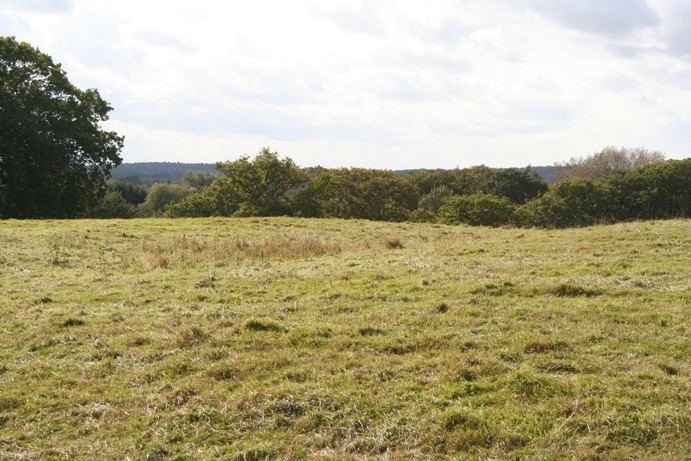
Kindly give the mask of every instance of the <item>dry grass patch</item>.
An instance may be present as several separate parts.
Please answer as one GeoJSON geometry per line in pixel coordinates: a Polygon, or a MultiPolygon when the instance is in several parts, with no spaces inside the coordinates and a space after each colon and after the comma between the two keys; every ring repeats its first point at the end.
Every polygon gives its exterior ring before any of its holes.
{"type": "Polygon", "coordinates": [[[293,231],[282,235],[263,237],[247,235],[227,238],[207,237],[203,238],[193,237],[183,234],[179,237],[166,240],[158,240],[143,243],[138,259],[142,269],[151,270],[159,268],[172,269],[192,268],[204,265],[222,266],[242,261],[246,261],[252,264],[263,264],[275,260],[293,260],[318,257],[327,255],[334,256],[355,248],[357,244],[338,241],[332,237],[310,232],[293,231]]]}

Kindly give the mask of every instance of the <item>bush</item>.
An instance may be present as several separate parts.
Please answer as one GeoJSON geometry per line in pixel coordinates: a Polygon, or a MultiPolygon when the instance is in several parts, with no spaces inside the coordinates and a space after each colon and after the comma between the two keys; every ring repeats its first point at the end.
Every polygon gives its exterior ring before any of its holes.
{"type": "Polygon", "coordinates": [[[100,201],[97,207],[91,210],[88,214],[88,217],[100,219],[109,219],[120,218],[124,219],[133,218],[137,215],[137,208],[133,205],[127,202],[119,191],[109,190],[100,201]]]}
{"type": "Polygon", "coordinates": [[[440,222],[447,224],[468,224],[474,226],[488,226],[495,227],[512,223],[514,214],[516,207],[506,198],[480,193],[466,196],[453,196],[445,199],[439,210],[438,218],[440,222]]]}
{"type": "Polygon", "coordinates": [[[609,215],[610,205],[608,188],[602,184],[583,178],[572,178],[558,182],[543,196],[527,203],[518,209],[516,213],[516,223],[527,228],[531,226],[553,228],[579,227],[588,226],[598,223],[612,221],[609,215]]]}
{"type": "Polygon", "coordinates": [[[127,202],[133,205],[139,205],[145,201],[147,196],[147,191],[145,187],[125,182],[115,180],[109,182],[107,186],[109,190],[119,192],[127,202]]]}
{"type": "Polygon", "coordinates": [[[434,213],[425,209],[419,208],[411,212],[409,216],[409,220],[413,222],[419,223],[428,222],[435,222],[435,217],[434,213]]]}
{"type": "Polygon", "coordinates": [[[410,219],[410,212],[416,208],[419,198],[418,188],[402,175],[397,175],[393,171],[356,168],[344,169],[323,170],[311,179],[305,188],[294,197],[294,210],[297,215],[308,217],[314,216],[333,217],[348,219],[362,219],[384,221],[405,221],[410,219]]]}
{"type": "Polygon", "coordinates": [[[166,206],[172,204],[176,203],[192,193],[193,189],[183,185],[164,183],[154,183],[149,191],[145,202],[141,204],[140,209],[141,214],[146,217],[157,216],[161,216],[166,206]]]}
{"type": "Polygon", "coordinates": [[[166,205],[164,213],[166,217],[176,218],[185,217],[206,217],[222,215],[218,208],[218,201],[213,189],[208,187],[199,192],[188,195],[177,202],[166,205]]]}
{"type": "Polygon", "coordinates": [[[449,187],[445,185],[442,185],[435,187],[421,198],[418,204],[419,208],[429,211],[433,213],[437,213],[443,202],[448,197],[454,195],[453,190],[449,187]]]}
{"type": "Polygon", "coordinates": [[[509,169],[501,170],[493,174],[488,182],[484,185],[483,190],[485,193],[507,198],[516,205],[521,205],[532,199],[539,197],[548,191],[548,186],[537,173],[528,166],[524,169],[509,169]]]}
{"type": "Polygon", "coordinates": [[[684,160],[673,160],[651,164],[623,172],[616,172],[607,177],[605,181],[611,192],[614,216],[619,220],[646,219],[667,219],[687,216],[691,207],[691,159],[684,160]]]}

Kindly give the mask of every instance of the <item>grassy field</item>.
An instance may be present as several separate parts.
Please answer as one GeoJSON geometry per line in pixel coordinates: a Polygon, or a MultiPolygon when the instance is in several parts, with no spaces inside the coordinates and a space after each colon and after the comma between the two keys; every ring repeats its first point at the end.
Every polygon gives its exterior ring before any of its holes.
{"type": "Polygon", "coordinates": [[[99,221],[2,221],[0,227],[0,459],[6,460],[387,459],[451,460],[456,459],[665,459],[691,459],[691,342],[688,335],[691,306],[691,221],[648,222],[559,231],[454,227],[436,225],[280,218],[99,221]]]}

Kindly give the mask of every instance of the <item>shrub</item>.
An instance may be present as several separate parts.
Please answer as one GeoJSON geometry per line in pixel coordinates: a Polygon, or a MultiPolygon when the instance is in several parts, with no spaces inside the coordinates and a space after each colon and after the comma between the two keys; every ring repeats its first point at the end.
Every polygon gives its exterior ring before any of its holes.
{"type": "Polygon", "coordinates": [[[164,215],[171,218],[190,217],[208,217],[221,214],[218,209],[217,202],[213,188],[206,188],[201,191],[188,195],[177,202],[166,205],[164,215]]]}
{"type": "Polygon", "coordinates": [[[119,190],[109,190],[99,202],[98,206],[88,212],[88,216],[92,218],[106,219],[121,218],[125,219],[134,218],[137,214],[137,208],[133,205],[127,202],[119,190]]]}
{"type": "Polygon", "coordinates": [[[618,220],[645,219],[667,219],[687,216],[691,207],[691,159],[686,159],[655,163],[623,172],[615,172],[604,180],[611,192],[613,213],[618,220]]]}
{"type": "Polygon", "coordinates": [[[448,197],[440,208],[438,218],[440,222],[447,224],[468,224],[474,226],[487,226],[496,227],[502,225],[511,223],[516,207],[507,198],[481,193],[465,196],[456,196],[448,197]]]}
{"type": "Polygon", "coordinates": [[[166,206],[177,202],[181,200],[192,193],[194,190],[186,186],[176,184],[160,183],[154,183],[150,189],[145,202],[140,205],[140,211],[143,216],[147,217],[156,216],[160,216],[163,212],[166,206]]]}
{"type": "Polygon", "coordinates": [[[442,206],[444,199],[453,195],[453,190],[449,187],[445,185],[441,185],[436,187],[435,187],[421,198],[418,205],[420,209],[423,209],[436,214],[441,206],[442,206]]]}
{"type": "Polygon", "coordinates": [[[527,203],[516,212],[516,223],[526,227],[532,226],[552,228],[582,227],[611,220],[609,213],[610,206],[608,188],[602,184],[585,178],[573,178],[563,180],[553,185],[545,195],[527,203]]]}
{"type": "Polygon", "coordinates": [[[146,188],[140,185],[136,185],[131,183],[114,180],[108,183],[108,190],[120,192],[123,198],[129,203],[136,206],[142,203],[146,200],[147,194],[146,188]]]}
{"type": "Polygon", "coordinates": [[[297,194],[294,201],[294,210],[297,215],[308,217],[313,216],[325,216],[349,219],[360,219],[401,222],[410,219],[410,213],[417,205],[419,198],[419,189],[404,176],[395,174],[393,171],[356,168],[344,168],[322,171],[311,179],[303,191],[297,194]]]}
{"type": "Polygon", "coordinates": [[[524,169],[509,169],[501,170],[493,174],[490,179],[483,187],[483,192],[494,195],[507,198],[513,203],[517,205],[521,205],[532,199],[538,197],[547,192],[548,186],[537,173],[528,166],[524,169]]]}
{"type": "Polygon", "coordinates": [[[435,221],[435,216],[433,212],[420,208],[411,212],[410,211],[409,219],[410,221],[418,223],[431,222],[435,221]]]}

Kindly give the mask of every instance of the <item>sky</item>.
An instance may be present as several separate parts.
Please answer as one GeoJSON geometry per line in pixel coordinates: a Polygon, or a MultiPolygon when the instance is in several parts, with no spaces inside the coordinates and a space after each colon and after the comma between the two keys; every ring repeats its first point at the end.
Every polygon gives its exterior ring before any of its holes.
{"type": "Polygon", "coordinates": [[[593,154],[608,146],[643,147],[664,152],[669,159],[691,157],[691,2],[687,0],[256,0],[164,0],[0,0],[0,34],[30,43],[61,64],[71,82],[81,89],[96,88],[114,109],[104,127],[125,136],[123,162],[156,162],[214,163],[254,155],[266,146],[301,166],[350,167],[393,169],[466,167],[483,164],[493,167],[539,166],[593,154]]]}

